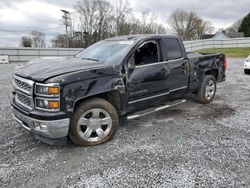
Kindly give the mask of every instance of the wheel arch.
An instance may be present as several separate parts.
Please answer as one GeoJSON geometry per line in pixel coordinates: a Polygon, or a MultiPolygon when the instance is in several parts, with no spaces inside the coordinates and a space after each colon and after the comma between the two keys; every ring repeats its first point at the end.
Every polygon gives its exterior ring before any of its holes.
{"type": "Polygon", "coordinates": [[[93,98],[101,98],[107,101],[113,105],[119,114],[123,113],[122,112],[123,107],[122,100],[120,92],[116,90],[114,90],[110,91],[96,94],[94,95],[88,96],[81,98],[80,98],[75,101],[73,109],[75,110],[81,104],[87,100],[89,100],[93,98]]]}
{"type": "Polygon", "coordinates": [[[210,75],[214,76],[214,77],[217,82],[218,78],[218,74],[219,76],[218,71],[218,69],[208,69],[210,70],[205,70],[205,75],[210,75]]]}

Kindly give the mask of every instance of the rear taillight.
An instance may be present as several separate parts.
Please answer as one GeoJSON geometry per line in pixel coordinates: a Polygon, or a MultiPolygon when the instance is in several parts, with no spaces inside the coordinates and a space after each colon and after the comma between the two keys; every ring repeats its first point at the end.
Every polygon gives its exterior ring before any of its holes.
{"type": "Polygon", "coordinates": [[[224,58],[224,70],[228,69],[227,68],[227,61],[225,57],[224,58]]]}

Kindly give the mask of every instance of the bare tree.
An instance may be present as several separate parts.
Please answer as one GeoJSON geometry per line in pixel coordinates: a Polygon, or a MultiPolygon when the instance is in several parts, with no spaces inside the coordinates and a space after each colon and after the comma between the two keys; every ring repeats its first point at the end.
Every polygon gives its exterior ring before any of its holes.
{"type": "Polygon", "coordinates": [[[79,18],[80,24],[81,32],[84,33],[84,38],[86,46],[88,46],[93,43],[92,38],[93,34],[94,36],[96,22],[95,17],[96,19],[97,5],[97,1],[95,0],[79,0],[76,4],[75,8],[79,18]]]}
{"type": "MultiPolygon", "coordinates": [[[[118,0],[114,6],[107,0],[79,0],[76,4],[75,8],[77,21],[77,25],[78,31],[74,30],[72,39],[77,46],[81,46],[80,44],[82,41],[83,47],[86,47],[97,41],[110,37],[118,35],[123,35],[145,33],[165,33],[166,31],[163,25],[156,22],[157,16],[153,12],[147,11],[143,14],[142,21],[134,16],[132,9],[129,4],[128,0],[118,0]]],[[[75,29],[75,27],[72,28],[75,29]]]]}
{"type": "Polygon", "coordinates": [[[189,12],[182,10],[178,9],[174,11],[173,11],[170,16],[169,18],[169,22],[172,28],[178,35],[182,37],[183,40],[190,40],[194,39],[201,38],[201,34],[202,35],[210,30],[212,30],[212,27],[210,23],[205,21],[198,17],[198,15],[194,12],[191,11],[189,12]]]}
{"type": "Polygon", "coordinates": [[[232,24],[232,25],[225,30],[227,33],[233,33],[238,32],[240,27],[243,20],[244,19],[240,19],[236,21],[232,24]]]}
{"type": "Polygon", "coordinates": [[[95,18],[97,21],[97,26],[96,30],[98,33],[98,40],[100,40],[108,37],[109,33],[113,32],[110,29],[110,23],[112,22],[113,18],[114,17],[110,14],[113,12],[113,8],[111,4],[107,1],[103,0],[96,0],[97,7],[97,11],[96,18],[95,18]]]}
{"type": "Polygon", "coordinates": [[[123,31],[127,29],[123,27],[128,25],[123,23],[127,22],[127,16],[131,15],[132,13],[132,8],[131,8],[129,3],[128,0],[117,0],[116,2],[115,9],[115,13],[114,17],[115,21],[116,31],[115,30],[116,35],[121,35],[126,34],[128,33],[123,31]]]}
{"type": "Polygon", "coordinates": [[[148,10],[144,11],[142,13],[141,32],[143,34],[162,34],[166,33],[166,30],[164,26],[163,25],[156,22],[157,18],[156,14],[155,13],[148,10]]]}
{"type": "Polygon", "coordinates": [[[32,47],[32,38],[29,36],[22,36],[21,39],[21,46],[26,47],[32,47]]]}
{"type": "Polygon", "coordinates": [[[208,33],[206,34],[211,34],[214,30],[214,28],[211,22],[209,21],[203,21],[202,19],[198,19],[197,22],[198,22],[196,30],[196,33],[193,39],[203,39],[201,38],[205,35],[204,34],[208,33]]]}
{"type": "Polygon", "coordinates": [[[42,48],[46,47],[45,38],[45,34],[41,32],[37,31],[36,32],[35,30],[31,32],[32,39],[32,43],[33,45],[31,46],[36,47],[42,48]]]}
{"type": "Polygon", "coordinates": [[[67,41],[66,43],[67,35],[65,34],[59,34],[55,37],[56,38],[51,40],[52,46],[54,48],[66,48],[67,46],[67,41]]]}

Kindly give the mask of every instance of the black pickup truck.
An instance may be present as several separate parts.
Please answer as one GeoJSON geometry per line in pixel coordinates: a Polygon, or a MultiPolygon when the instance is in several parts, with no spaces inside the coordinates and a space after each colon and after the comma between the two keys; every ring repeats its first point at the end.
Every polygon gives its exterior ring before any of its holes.
{"type": "Polygon", "coordinates": [[[200,103],[208,103],[213,100],[216,90],[216,83],[224,81],[227,63],[224,54],[212,54],[186,53],[184,46],[180,38],[176,36],[158,35],[133,35],[117,37],[101,41],[82,51],[74,57],[43,58],[34,60],[15,71],[13,78],[13,85],[11,101],[13,109],[13,117],[26,129],[33,133],[37,139],[50,144],[65,142],[70,139],[75,143],[81,146],[87,146],[101,144],[111,139],[114,135],[122,118],[132,119],[185,102],[187,94],[194,93],[200,103]]]}

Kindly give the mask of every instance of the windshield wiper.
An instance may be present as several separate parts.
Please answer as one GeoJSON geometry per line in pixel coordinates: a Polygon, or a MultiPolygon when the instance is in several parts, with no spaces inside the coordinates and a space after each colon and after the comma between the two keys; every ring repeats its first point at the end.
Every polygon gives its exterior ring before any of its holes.
{"type": "Polygon", "coordinates": [[[99,62],[98,61],[100,60],[89,58],[80,58],[83,59],[95,61],[99,62]]]}

